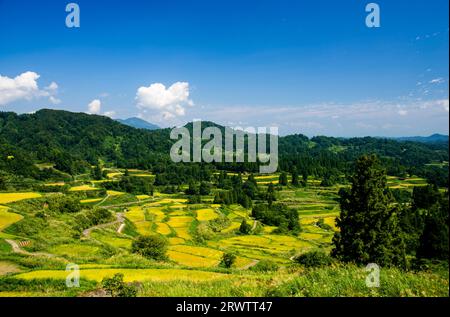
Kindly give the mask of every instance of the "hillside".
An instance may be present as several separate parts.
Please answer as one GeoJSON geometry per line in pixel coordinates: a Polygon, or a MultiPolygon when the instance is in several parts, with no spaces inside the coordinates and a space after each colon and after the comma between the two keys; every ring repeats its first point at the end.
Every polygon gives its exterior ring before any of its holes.
{"type": "MultiPolygon", "coordinates": [[[[73,175],[86,172],[91,166],[97,164],[99,159],[113,166],[125,168],[157,169],[161,171],[170,170],[169,150],[173,142],[170,138],[170,129],[147,130],[130,127],[106,117],[64,111],[43,109],[33,114],[18,114],[7,112],[0,112],[0,145],[3,155],[0,161],[0,169],[8,170],[19,174],[34,175],[32,163],[53,163],[56,169],[73,175]],[[14,161],[8,158],[14,156],[14,161]]],[[[303,135],[292,135],[279,138],[280,170],[291,170],[293,165],[301,172],[322,177],[329,174],[334,175],[346,172],[351,166],[351,162],[361,155],[367,153],[377,153],[391,174],[401,176],[409,172],[425,177],[430,174],[439,174],[440,182],[447,182],[445,175],[448,170],[448,164],[437,170],[432,164],[448,162],[448,143],[433,143],[407,142],[369,137],[344,139],[327,137],[317,137],[309,138],[303,135]]],[[[238,164],[234,163],[215,163],[216,168],[239,171],[257,171],[257,163],[238,164]]]]}

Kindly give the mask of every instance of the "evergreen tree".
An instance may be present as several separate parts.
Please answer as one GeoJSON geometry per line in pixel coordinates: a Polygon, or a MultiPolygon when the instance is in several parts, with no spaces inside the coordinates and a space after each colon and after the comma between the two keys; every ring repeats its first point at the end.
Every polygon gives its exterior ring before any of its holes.
{"type": "Polygon", "coordinates": [[[279,184],[283,186],[287,186],[288,185],[288,181],[287,174],[288,173],[282,172],[279,177],[279,184]]]}
{"type": "Polygon", "coordinates": [[[268,205],[271,206],[272,204],[276,199],[275,195],[275,191],[273,183],[270,183],[268,186],[267,193],[267,197],[268,205]]]}
{"type": "Polygon", "coordinates": [[[298,176],[299,176],[296,168],[294,167],[292,171],[292,178],[291,182],[293,186],[297,186],[299,185],[299,181],[298,176]]]}
{"type": "Polygon", "coordinates": [[[422,234],[420,238],[419,246],[417,252],[417,257],[422,258],[448,260],[449,254],[449,231],[448,227],[449,211],[449,206],[448,193],[446,193],[439,203],[435,204],[429,211],[425,219],[425,226],[422,234]]]}
{"type": "Polygon", "coordinates": [[[405,248],[397,216],[397,210],[391,207],[386,184],[386,172],[380,168],[378,160],[375,155],[363,156],[356,161],[356,171],[352,178],[352,185],[351,190],[340,189],[340,198],[341,214],[336,222],[341,231],[336,233],[333,238],[334,247],[332,255],[345,262],[353,262],[361,264],[366,264],[372,262],[382,266],[399,265],[405,265],[405,248]]]}
{"type": "Polygon", "coordinates": [[[242,234],[246,234],[250,233],[251,229],[251,227],[244,218],[243,221],[241,223],[239,230],[242,234]]]}

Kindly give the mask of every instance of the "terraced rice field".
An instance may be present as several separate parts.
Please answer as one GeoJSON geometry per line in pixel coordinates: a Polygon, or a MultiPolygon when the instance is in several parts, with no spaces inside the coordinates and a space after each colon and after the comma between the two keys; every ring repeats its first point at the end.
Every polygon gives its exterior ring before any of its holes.
{"type": "Polygon", "coordinates": [[[114,197],[115,196],[120,196],[125,194],[126,193],[117,191],[109,190],[108,190],[107,193],[107,195],[114,197]]]}
{"type": "Polygon", "coordinates": [[[157,232],[163,235],[168,235],[172,233],[172,232],[169,226],[165,223],[156,223],[157,227],[156,232],[157,232]]]}
{"type": "Polygon", "coordinates": [[[4,230],[6,228],[16,222],[20,221],[24,217],[22,215],[8,211],[7,207],[0,206],[0,231],[4,230]]]}
{"type": "Polygon", "coordinates": [[[133,223],[136,228],[137,232],[143,235],[149,235],[153,233],[152,229],[152,223],[146,220],[146,216],[144,210],[141,206],[133,206],[128,208],[130,209],[125,213],[125,217],[133,223]]]}
{"type": "Polygon", "coordinates": [[[216,213],[214,209],[208,208],[203,208],[205,209],[200,209],[196,210],[197,215],[197,219],[200,221],[209,221],[218,218],[218,214],[216,213]]]}
{"type": "Polygon", "coordinates": [[[176,217],[171,217],[169,221],[167,223],[170,227],[175,228],[181,228],[188,227],[193,220],[193,218],[189,216],[174,216],[176,217]]]}
{"type": "MultiPolygon", "coordinates": [[[[174,281],[178,280],[187,281],[192,281],[197,282],[202,281],[217,280],[230,278],[229,274],[192,270],[172,269],[119,269],[106,268],[102,269],[80,269],[80,277],[90,280],[101,282],[104,277],[111,277],[115,274],[120,273],[124,275],[124,282],[145,281],[174,281]]],[[[26,280],[37,279],[54,279],[65,280],[67,276],[67,272],[64,270],[38,270],[33,272],[22,273],[15,276],[17,278],[26,280]]]]}
{"type": "Polygon", "coordinates": [[[33,192],[18,192],[14,193],[0,193],[0,204],[6,204],[19,201],[21,200],[32,199],[42,197],[41,194],[33,192]]]}
{"type": "Polygon", "coordinates": [[[102,198],[94,198],[92,199],[88,199],[80,200],[80,203],[85,204],[93,203],[102,201],[102,198]]]}
{"type": "Polygon", "coordinates": [[[74,191],[72,192],[81,191],[94,191],[99,190],[99,188],[93,187],[89,185],[81,185],[79,186],[71,187],[69,191],[74,191]]]}

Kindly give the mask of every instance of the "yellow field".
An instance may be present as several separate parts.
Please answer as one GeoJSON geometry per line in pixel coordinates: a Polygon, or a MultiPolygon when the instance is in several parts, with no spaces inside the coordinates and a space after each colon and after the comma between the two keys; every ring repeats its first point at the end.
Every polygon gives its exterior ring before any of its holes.
{"type": "Polygon", "coordinates": [[[111,190],[107,190],[107,195],[112,196],[120,196],[126,194],[123,192],[115,191],[111,190]]]}
{"type": "Polygon", "coordinates": [[[140,200],[143,200],[151,198],[151,196],[147,195],[136,195],[136,198],[140,200]]]}
{"type": "Polygon", "coordinates": [[[230,226],[226,228],[221,231],[223,233],[228,233],[233,231],[239,229],[239,228],[241,224],[242,223],[236,222],[232,222],[230,226]]]}
{"type": "Polygon", "coordinates": [[[187,228],[174,228],[175,231],[178,237],[187,240],[191,240],[192,237],[191,236],[189,233],[189,229],[187,228]]]}
{"type": "Polygon", "coordinates": [[[41,194],[33,192],[25,192],[21,193],[17,192],[18,193],[0,193],[0,204],[5,204],[14,202],[22,200],[29,199],[37,198],[41,197],[41,194]]]}
{"type": "Polygon", "coordinates": [[[152,223],[147,221],[143,221],[139,222],[135,222],[134,224],[138,233],[142,235],[150,235],[154,233],[152,230],[152,223]]]}
{"type": "Polygon", "coordinates": [[[189,200],[185,199],[171,198],[165,198],[159,201],[158,202],[158,203],[163,204],[181,203],[185,203],[189,200]]]}
{"type": "Polygon", "coordinates": [[[172,245],[177,245],[182,244],[186,241],[184,239],[176,237],[172,237],[167,240],[169,240],[169,244],[172,245]]]}
{"type": "Polygon", "coordinates": [[[63,182],[57,182],[55,183],[47,183],[43,185],[45,186],[63,186],[66,184],[63,182]]]}
{"type": "Polygon", "coordinates": [[[171,233],[172,232],[169,226],[165,223],[157,223],[157,227],[156,231],[161,234],[163,235],[167,235],[171,233]]]}
{"type": "Polygon", "coordinates": [[[218,218],[218,216],[214,209],[208,208],[204,209],[202,209],[196,210],[197,215],[197,219],[200,221],[207,221],[212,220],[218,218]]]}
{"type": "MultiPolygon", "coordinates": [[[[90,280],[101,282],[104,277],[111,277],[115,274],[120,273],[124,274],[124,282],[145,281],[173,281],[177,280],[192,281],[205,281],[230,278],[229,274],[191,270],[173,269],[80,269],[80,277],[90,280]]],[[[35,271],[14,275],[17,278],[28,280],[35,279],[56,279],[65,280],[67,276],[67,272],[64,270],[38,270],[35,271]]]]}
{"type": "Polygon", "coordinates": [[[123,173],[119,172],[111,172],[113,173],[109,173],[108,172],[107,177],[111,179],[116,177],[119,176],[123,175],[123,173]]]}
{"type": "Polygon", "coordinates": [[[194,255],[216,259],[220,259],[222,255],[222,252],[214,249],[203,247],[191,246],[187,245],[184,245],[180,246],[172,246],[168,249],[179,252],[188,253],[194,255]]]}
{"type": "Polygon", "coordinates": [[[175,251],[169,250],[167,253],[170,259],[182,265],[193,267],[213,267],[218,265],[220,261],[216,259],[208,258],[197,256],[191,254],[175,251]]]}
{"type": "Polygon", "coordinates": [[[129,207],[129,211],[125,213],[125,217],[129,219],[132,222],[138,222],[145,221],[145,216],[144,212],[140,206],[131,206],[133,207],[129,207]]]}
{"type": "Polygon", "coordinates": [[[85,204],[89,203],[98,202],[102,200],[102,198],[93,198],[95,199],[90,199],[80,200],[80,203],[85,204]]]}
{"type": "Polygon", "coordinates": [[[4,230],[6,228],[16,222],[20,221],[23,217],[23,216],[12,212],[8,212],[8,208],[1,206],[0,207],[0,231],[4,230]]]}
{"type": "Polygon", "coordinates": [[[98,190],[98,188],[93,187],[89,185],[80,185],[82,186],[77,186],[70,188],[69,192],[70,191],[91,191],[98,190]]]}
{"type": "Polygon", "coordinates": [[[165,217],[165,213],[160,209],[162,208],[156,207],[152,207],[150,208],[146,208],[146,211],[151,214],[155,216],[155,219],[153,219],[157,222],[161,222],[165,217]]]}
{"type": "Polygon", "coordinates": [[[180,228],[189,226],[189,225],[193,220],[193,218],[189,216],[178,216],[174,217],[171,217],[169,221],[166,223],[169,225],[173,228],[180,228]]]}
{"type": "Polygon", "coordinates": [[[60,245],[54,246],[50,248],[50,252],[55,254],[72,257],[77,257],[85,255],[87,256],[91,256],[96,254],[99,250],[99,248],[95,246],[88,245],[74,244],[64,244],[60,245]]]}

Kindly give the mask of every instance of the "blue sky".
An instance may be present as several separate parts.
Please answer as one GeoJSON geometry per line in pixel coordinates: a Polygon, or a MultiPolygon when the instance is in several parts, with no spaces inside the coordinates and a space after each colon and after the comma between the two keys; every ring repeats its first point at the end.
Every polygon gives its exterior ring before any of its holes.
{"type": "Polygon", "coordinates": [[[31,112],[41,108],[50,108],[102,114],[117,118],[139,116],[161,126],[173,126],[195,119],[210,120],[233,126],[278,126],[282,134],[303,133],[307,135],[358,136],[373,135],[384,136],[428,135],[436,132],[448,134],[448,59],[449,55],[448,0],[375,1],[381,8],[381,28],[367,28],[365,7],[370,1],[359,0],[251,1],[224,0],[212,1],[189,0],[181,1],[101,1],[83,0],[75,1],[80,7],[80,28],[67,28],[65,6],[70,1],[38,1],[0,0],[0,111],[31,112]]]}

